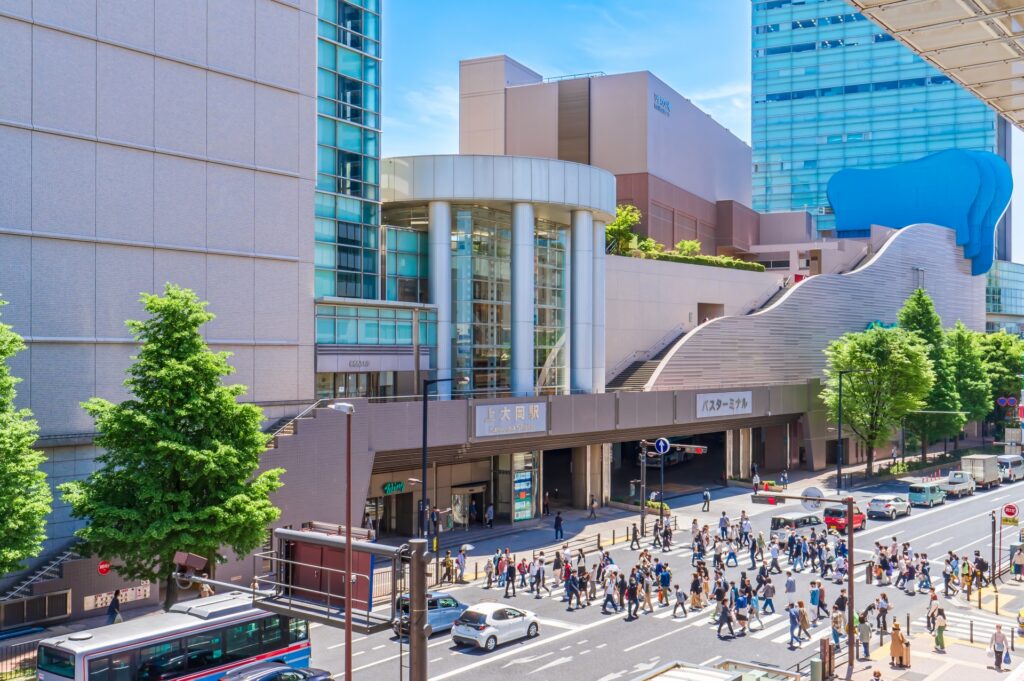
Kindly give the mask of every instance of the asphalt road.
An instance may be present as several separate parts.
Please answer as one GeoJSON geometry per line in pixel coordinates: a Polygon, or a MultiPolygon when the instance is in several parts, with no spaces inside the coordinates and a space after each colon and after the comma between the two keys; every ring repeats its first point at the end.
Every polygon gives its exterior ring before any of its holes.
{"type": "MultiPolygon", "coordinates": [[[[498,589],[487,590],[479,583],[445,589],[463,602],[502,601],[539,614],[541,634],[538,638],[504,644],[490,653],[454,646],[448,634],[437,634],[428,641],[429,679],[471,678],[477,681],[508,676],[545,678],[556,675],[563,680],[609,681],[628,678],[675,659],[695,663],[712,663],[724,659],[751,661],[786,668],[813,655],[817,647],[816,640],[829,635],[827,622],[812,628],[812,641],[793,651],[788,646],[788,626],[780,578],[776,578],[778,615],[763,616],[763,626],[743,636],[719,638],[709,620],[710,610],[673,619],[670,607],[659,607],[629,623],[622,614],[600,614],[600,600],[590,607],[568,611],[560,593],[538,599],[521,591],[515,598],[504,599],[498,589]]],[[[933,580],[941,594],[941,564],[947,549],[961,555],[979,549],[988,560],[991,534],[989,511],[1009,502],[1024,502],[1024,483],[1016,483],[930,509],[915,508],[909,517],[869,521],[867,529],[856,534],[855,547],[859,560],[867,557],[875,541],[889,542],[893,536],[933,559],[933,580]]],[[[708,523],[725,509],[734,518],[742,506],[752,515],[753,530],[768,532],[770,517],[779,511],[800,510],[795,502],[779,507],[747,504],[749,497],[734,495],[729,500],[714,504],[710,514],[698,513],[699,504],[672,509],[680,516],[679,544],[669,553],[654,552],[673,567],[675,580],[686,590],[690,576],[689,523],[691,516],[708,523]]],[[[357,635],[353,643],[354,677],[378,679],[399,673],[400,649],[398,639],[388,631],[367,636],[357,635]]],[[[318,625],[312,631],[313,666],[329,669],[342,678],[344,644],[341,631],[318,625]]],[[[903,623],[909,614],[913,632],[920,630],[928,596],[910,596],[891,587],[884,587],[893,606],[891,613],[903,623]]],[[[960,599],[944,600],[952,632],[973,617],[980,637],[999,619],[969,609],[960,599]]],[[[865,585],[862,568],[857,573],[855,603],[858,611],[874,601],[882,587],[865,585]]],[[[889,484],[854,492],[862,508],[873,494],[905,491],[905,485],[889,484]]],[[[611,549],[615,562],[624,569],[632,565],[636,555],[622,542],[611,549]]],[[[816,576],[807,571],[797,575],[797,596],[807,601],[808,582],[816,576]]],[[[839,593],[840,586],[830,582],[825,587],[830,604],[839,593]]],[[[730,579],[750,565],[741,558],[740,567],[728,569],[730,579]]],[[[1004,551],[1012,539],[1009,527],[1004,537],[1004,551]]],[[[1024,605],[1014,600],[1013,612],[1024,605]]]]}

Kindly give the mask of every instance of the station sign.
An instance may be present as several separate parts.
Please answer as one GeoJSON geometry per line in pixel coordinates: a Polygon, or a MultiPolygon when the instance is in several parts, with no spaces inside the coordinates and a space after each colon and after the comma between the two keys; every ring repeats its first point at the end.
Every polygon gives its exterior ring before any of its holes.
{"type": "Polygon", "coordinates": [[[734,392],[696,394],[696,418],[708,418],[737,415],[751,414],[753,404],[752,391],[738,391],[734,392]]]}
{"type": "Polygon", "coordinates": [[[475,405],[475,428],[474,432],[476,437],[486,437],[532,433],[543,433],[547,431],[547,402],[526,403],[518,402],[516,403],[475,405]]]}
{"type": "Polygon", "coordinates": [[[106,575],[110,572],[111,568],[111,563],[106,560],[101,560],[97,565],[97,570],[98,574],[102,575],[106,575]]]}

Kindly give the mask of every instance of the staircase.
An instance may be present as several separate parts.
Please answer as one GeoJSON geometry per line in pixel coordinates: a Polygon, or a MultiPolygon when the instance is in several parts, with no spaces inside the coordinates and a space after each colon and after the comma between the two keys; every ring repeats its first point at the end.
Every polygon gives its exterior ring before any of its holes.
{"type": "Polygon", "coordinates": [[[263,430],[273,437],[267,445],[268,450],[277,448],[279,438],[293,436],[296,431],[296,425],[299,420],[313,418],[313,413],[315,409],[328,406],[333,400],[327,399],[321,399],[306,408],[296,416],[290,417],[282,417],[263,430]]]}
{"type": "Polygon", "coordinates": [[[785,284],[779,287],[777,291],[763,303],[747,312],[748,315],[753,314],[769,307],[773,304],[788,291],[792,284],[788,280],[785,284]]]}
{"type": "Polygon", "coordinates": [[[607,384],[606,391],[615,391],[638,392],[642,391],[662,360],[675,345],[685,334],[684,332],[664,346],[661,350],[649,359],[633,362],[607,384]]]}
{"type": "Polygon", "coordinates": [[[0,597],[0,602],[32,595],[32,587],[37,584],[52,580],[61,576],[61,566],[67,561],[81,558],[73,548],[62,552],[54,559],[48,562],[18,582],[0,597]]]}

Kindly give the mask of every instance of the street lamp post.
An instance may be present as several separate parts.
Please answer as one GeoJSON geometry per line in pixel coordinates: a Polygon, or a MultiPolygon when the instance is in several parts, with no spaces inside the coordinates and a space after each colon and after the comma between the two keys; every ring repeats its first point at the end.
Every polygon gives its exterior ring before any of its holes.
{"type": "Polygon", "coordinates": [[[345,582],[344,587],[345,609],[344,635],[345,645],[345,679],[352,679],[352,625],[353,603],[352,590],[354,582],[353,576],[352,537],[352,417],[354,413],[354,406],[349,403],[332,403],[331,408],[346,414],[345,483],[346,487],[344,517],[345,533],[345,551],[344,566],[345,582]]]}
{"type": "MultiPolygon", "coordinates": [[[[427,523],[429,504],[429,499],[427,495],[428,438],[428,393],[430,386],[440,383],[453,381],[451,377],[427,379],[422,380],[422,436],[421,459],[421,476],[422,483],[419,508],[418,527],[418,537],[427,537],[427,523]]],[[[431,546],[430,551],[435,547],[431,546]]]]}

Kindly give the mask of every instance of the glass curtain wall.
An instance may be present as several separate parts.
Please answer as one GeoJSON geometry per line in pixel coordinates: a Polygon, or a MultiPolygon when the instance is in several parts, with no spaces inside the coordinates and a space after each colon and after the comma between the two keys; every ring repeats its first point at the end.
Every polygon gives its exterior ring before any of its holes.
{"type": "Polygon", "coordinates": [[[456,381],[455,392],[502,392],[510,389],[511,335],[511,217],[510,212],[478,207],[453,206],[454,226],[452,244],[453,337],[452,341],[453,369],[456,379],[469,378],[468,382],[456,381]]]}
{"type": "MultiPolygon", "coordinates": [[[[846,167],[881,167],[909,161],[943,149],[956,148],[997,152],[996,114],[971,94],[933,68],[841,0],[757,0],[752,7],[752,93],[753,209],[764,212],[803,210],[819,213],[818,229],[832,230],[835,222],[826,197],[827,181],[837,170],[846,167]]],[[[865,236],[852,233],[841,236],[865,236]]]]}
{"type": "Polygon", "coordinates": [[[567,226],[537,219],[535,233],[535,383],[539,394],[558,394],[567,392],[569,385],[568,349],[567,345],[569,253],[569,230],[567,226]]]}
{"type": "Polygon", "coordinates": [[[380,20],[377,0],[318,0],[317,161],[315,251],[315,295],[374,299],[379,295],[379,150],[380,20]]]}

